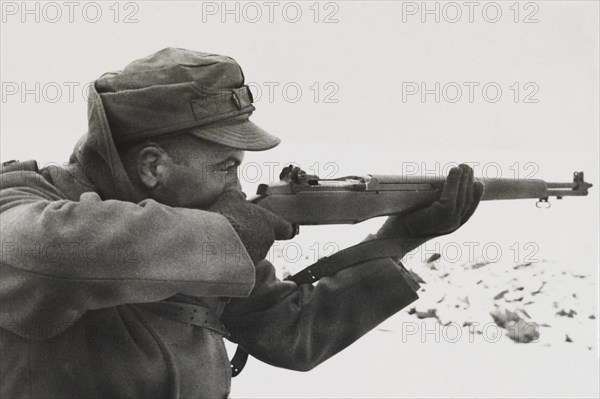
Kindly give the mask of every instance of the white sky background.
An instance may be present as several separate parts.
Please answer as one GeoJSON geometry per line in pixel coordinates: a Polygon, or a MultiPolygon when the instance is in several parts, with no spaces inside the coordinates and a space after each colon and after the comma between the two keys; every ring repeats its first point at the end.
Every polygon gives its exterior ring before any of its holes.
{"type": "MultiPolygon", "coordinates": [[[[534,208],[534,201],[483,204],[469,224],[446,240],[514,243],[537,242],[541,257],[571,264],[574,271],[597,278],[598,260],[599,54],[598,1],[496,2],[503,13],[495,24],[496,8],[488,2],[474,2],[473,23],[469,22],[469,7],[456,2],[463,16],[453,24],[457,8],[443,7],[447,3],[426,2],[428,8],[440,7],[439,24],[433,15],[422,16],[422,2],[298,2],[290,5],[276,1],[271,18],[266,3],[226,3],[234,14],[223,14],[223,2],[120,2],[98,2],[102,14],[94,24],[95,9],[78,2],[69,23],[69,8],[57,1],[62,16],[39,2],[37,14],[23,15],[22,2],[3,2],[1,36],[1,159],[37,159],[41,164],[66,161],[75,143],[86,128],[86,103],[81,91],[84,85],[107,71],[119,70],[131,61],[166,47],[180,47],[232,56],[241,64],[247,80],[262,90],[252,120],[283,139],[281,146],[264,153],[247,153],[244,188],[252,194],[258,183],[272,179],[265,162],[296,163],[308,168],[315,163],[322,177],[335,170],[335,177],[351,174],[399,174],[417,165],[419,171],[443,170],[447,162],[473,162],[477,176],[527,177],[529,173],[549,181],[571,181],[572,171],[583,170],[594,187],[588,198],[566,198],[545,211],[534,208]],[[419,94],[403,98],[408,81],[432,89],[453,82],[462,88],[462,97],[454,103],[455,89],[441,90],[439,104],[430,93],[423,102],[419,94]],[[490,83],[503,91],[497,103],[491,101],[496,92],[490,88],[486,99],[481,87],[490,83]],[[22,98],[22,85],[33,90],[39,81],[39,103],[31,93],[22,98]],[[465,81],[476,85],[471,103],[465,81]],[[292,23],[297,8],[303,11],[298,22],[292,23]],[[129,13],[137,23],[123,23],[129,13]],[[74,98],[70,98],[68,85],[74,86],[74,98]],[[296,102],[295,86],[303,90],[296,102]],[[515,102],[516,81],[520,98],[515,102]],[[268,85],[275,86],[270,99],[268,85]],[[255,178],[258,163],[262,175],[255,178]]],[[[405,388],[418,378],[417,374],[404,381],[401,374],[421,358],[416,349],[398,348],[398,357],[406,355],[412,362],[405,365],[398,359],[392,376],[385,361],[393,361],[379,348],[382,341],[371,334],[355,346],[309,374],[297,374],[260,366],[255,360],[234,384],[233,395],[341,396],[456,395],[544,395],[544,382],[581,367],[581,394],[597,393],[597,362],[597,353],[581,355],[567,368],[564,350],[546,348],[543,355],[527,354],[529,362],[560,365],[541,372],[530,386],[525,379],[506,392],[503,383],[485,380],[479,385],[470,374],[453,375],[454,389],[425,380],[416,388],[405,388]],[[279,382],[312,384],[312,390],[295,391],[279,382]],[[380,362],[376,373],[372,362],[380,362]]],[[[358,226],[304,228],[300,237],[309,243],[335,241],[345,247],[377,228],[377,220],[358,226]]],[[[455,366],[477,372],[475,347],[466,350],[475,356],[471,362],[456,353],[455,366]]],[[[448,368],[426,363],[435,357],[436,345],[424,347],[433,357],[417,366],[443,374],[448,368]]],[[[573,381],[564,381],[545,393],[560,395],[571,393],[573,381]]],[[[501,374],[513,366],[510,359],[483,366],[501,374]]],[[[502,356],[506,348],[487,349],[493,359],[502,356]]],[[[597,301],[596,292],[588,292],[589,301],[597,301]]]]}

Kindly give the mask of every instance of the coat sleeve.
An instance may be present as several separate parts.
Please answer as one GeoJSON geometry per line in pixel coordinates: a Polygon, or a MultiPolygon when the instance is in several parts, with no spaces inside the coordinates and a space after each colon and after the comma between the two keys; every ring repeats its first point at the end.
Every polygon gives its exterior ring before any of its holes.
{"type": "Polygon", "coordinates": [[[149,199],[138,204],[112,200],[103,201],[93,192],[84,193],[77,202],[63,199],[58,191],[38,174],[33,172],[3,173],[0,194],[0,223],[2,229],[0,275],[0,322],[3,328],[23,336],[43,339],[59,334],[75,322],[88,310],[110,307],[130,303],[155,302],[179,293],[197,296],[248,296],[254,284],[255,269],[243,245],[226,218],[216,213],[166,206],[149,199]]]}
{"type": "Polygon", "coordinates": [[[232,299],[225,309],[222,319],[231,334],[231,339],[256,358],[274,366],[303,371],[311,369],[342,350],[392,315],[419,298],[414,290],[419,288],[401,264],[395,263],[391,258],[367,261],[338,272],[335,276],[321,279],[315,286],[308,284],[297,286],[292,282],[277,280],[272,263],[264,261],[257,265],[256,285],[248,298],[232,299]]]}

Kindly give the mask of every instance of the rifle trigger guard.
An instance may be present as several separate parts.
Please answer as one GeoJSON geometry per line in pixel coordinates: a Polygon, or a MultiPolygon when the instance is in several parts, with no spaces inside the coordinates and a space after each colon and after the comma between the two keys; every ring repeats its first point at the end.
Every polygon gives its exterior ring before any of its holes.
{"type": "Polygon", "coordinates": [[[541,209],[542,208],[547,209],[551,207],[551,203],[548,202],[548,197],[542,197],[544,198],[540,198],[536,203],[536,207],[541,209]]]}

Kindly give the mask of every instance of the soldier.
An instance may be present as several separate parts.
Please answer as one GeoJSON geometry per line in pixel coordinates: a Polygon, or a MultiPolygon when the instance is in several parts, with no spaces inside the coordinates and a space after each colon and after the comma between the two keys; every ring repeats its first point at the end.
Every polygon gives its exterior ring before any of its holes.
{"type": "MultiPolygon", "coordinates": [[[[402,265],[389,258],[365,261],[325,279],[315,286],[277,280],[272,264],[264,259],[275,239],[291,239],[294,230],[284,219],[245,201],[236,171],[246,151],[261,151],[277,146],[279,140],[248,120],[255,106],[239,65],[230,57],[169,48],[128,64],[121,72],[104,74],[90,87],[88,131],[77,144],[68,165],[39,168],[35,161],[9,163],[2,168],[1,196],[2,254],[0,288],[2,340],[1,398],[204,398],[227,397],[232,373],[222,337],[237,343],[256,358],[275,366],[307,371],[336,354],[390,316],[416,300],[418,285],[402,265]]],[[[374,238],[412,237],[418,245],[427,239],[454,231],[472,215],[481,197],[481,186],[473,183],[473,170],[463,165],[452,170],[440,201],[403,219],[390,217],[374,238]]]]}

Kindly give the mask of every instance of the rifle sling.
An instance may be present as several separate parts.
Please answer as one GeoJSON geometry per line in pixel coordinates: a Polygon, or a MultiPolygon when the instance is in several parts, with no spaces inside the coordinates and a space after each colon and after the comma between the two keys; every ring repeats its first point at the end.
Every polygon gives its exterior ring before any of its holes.
{"type": "MultiPolygon", "coordinates": [[[[362,242],[358,244],[340,251],[328,257],[324,257],[292,276],[287,277],[285,280],[294,282],[297,286],[314,283],[322,278],[332,276],[338,272],[362,262],[374,259],[383,258],[391,258],[396,260],[409,285],[416,291],[419,287],[419,285],[399,261],[400,257],[417,246],[423,241],[417,241],[415,247],[410,239],[402,238],[396,238],[392,239],[376,239],[362,242]]],[[[232,377],[239,375],[243,369],[248,359],[248,353],[242,347],[238,346],[234,356],[230,361],[231,365],[232,377]]]]}
{"type": "MultiPolygon", "coordinates": [[[[340,251],[328,257],[324,257],[292,276],[287,277],[285,280],[294,282],[298,285],[313,283],[324,277],[332,276],[338,272],[362,262],[374,259],[383,258],[391,258],[396,259],[405,253],[407,248],[411,249],[415,247],[404,238],[400,239],[394,239],[376,239],[363,242],[340,251]]],[[[404,267],[400,264],[402,270],[408,272],[404,267]]]]}

